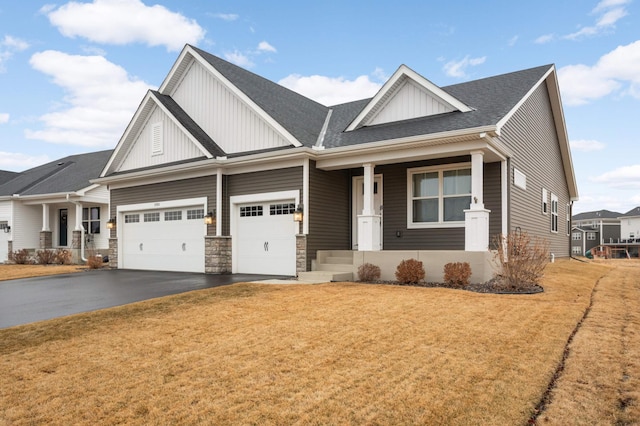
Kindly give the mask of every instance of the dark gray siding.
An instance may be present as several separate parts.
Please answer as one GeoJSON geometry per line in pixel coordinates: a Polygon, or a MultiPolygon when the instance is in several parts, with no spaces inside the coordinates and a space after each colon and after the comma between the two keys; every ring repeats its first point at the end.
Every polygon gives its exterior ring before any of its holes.
{"type": "Polygon", "coordinates": [[[223,183],[224,210],[223,235],[230,235],[229,206],[230,202],[228,198],[232,196],[281,191],[296,190],[300,191],[300,199],[302,203],[306,202],[302,199],[303,175],[303,169],[301,166],[282,169],[256,172],[234,175],[225,176],[223,183]]]}
{"type": "Polygon", "coordinates": [[[552,116],[549,97],[546,85],[542,83],[503,127],[500,140],[512,149],[514,154],[510,161],[509,192],[510,231],[520,228],[531,235],[546,239],[549,243],[550,251],[557,256],[568,256],[570,252],[570,239],[568,225],[566,218],[569,193],[565,177],[558,139],[552,116]],[[558,233],[551,232],[551,192],[558,197],[558,233]],[[526,175],[526,190],[516,187],[513,183],[514,167],[526,175]],[[548,190],[549,213],[542,214],[542,188],[548,190]]]}
{"type": "MultiPolygon", "coordinates": [[[[216,207],[216,175],[161,183],[151,184],[119,189],[112,189],[110,192],[110,217],[115,217],[117,206],[124,205],[165,201],[180,199],[207,197],[208,208],[210,211],[216,207]]],[[[215,226],[209,226],[208,235],[215,235],[215,226]]],[[[115,238],[116,234],[115,230],[111,230],[111,237],[115,238]]]]}
{"type": "Polygon", "coordinates": [[[621,224],[611,225],[603,224],[603,242],[606,243],[610,242],[611,240],[616,241],[621,237],[621,224]]]}
{"type": "Polygon", "coordinates": [[[485,208],[490,210],[489,217],[489,243],[491,244],[494,238],[502,233],[502,201],[501,178],[501,163],[498,162],[494,163],[485,163],[483,171],[483,191],[485,208]]]}
{"type": "Polygon", "coordinates": [[[351,179],[349,171],[345,170],[331,171],[323,171],[315,168],[315,162],[311,161],[310,166],[309,189],[309,234],[307,238],[307,269],[310,270],[311,260],[316,258],[316,250],[351,250],[351,216],[350,197],[351,179]]]}
{"type": "MultiPolygon", "coordinates": [[[[583,245],[583,238],[586,238],[586,235],[580,231],[576,230],[572,230],[572,236],[575,233],[580,235],[580,239],[576,240],[575,241],[572,237],[571,239],[571,247],[579,247],[580,249],[581,254],[583,255],[586,253],[582,253],[583,245]]],[[[573,255],[573,250],[572,253],[573,255]]]]}

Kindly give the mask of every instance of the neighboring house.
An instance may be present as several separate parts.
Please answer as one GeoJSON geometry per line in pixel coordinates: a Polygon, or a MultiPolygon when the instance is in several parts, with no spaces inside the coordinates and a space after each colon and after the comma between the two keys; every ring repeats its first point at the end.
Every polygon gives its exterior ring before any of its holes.
{"type": "Polygon", "coordinates": [[[556,257],[570,255],[570,208],[578,195],[554,65],[548,65],[441,88],[402,64],[373,98],[327,107],[190,45],[185,47],[159,89],[147,93],[96,183],[110,186],[111,215],[118,223],[110,238],[110,259],[113,267],[217,273],[261,273],[293,276],[314,269],[354,271],[363,261],[383,266],[383,277],[391,278],[400,259],[414,257],[424,261],[428,279],[441,279],[443,262],[470,261],[475,282],[492,277],[490,243],[495,236],[517,229],[546,239],[556,257]]]}
{"type": "Polygon", "coordinates": [[[636,207],[627,212],[623,215],[620,215],[618,219],[620,220],[621,228],[620,236],[622,239],[633,240],[635,243],[635,240],[640,240],[640,207],[636,207]]]}
{"type": "Polygon", "coordinates": [[[620,237],[621,225],[619,217],[621,213],[603,210],[598,211],[584,212],[573,216],[572,221],[573,226],[572,233],[572,254],[577,255],[585,255],[587,251],[597,246],[607,243],[617,242],[620,237]]]}
{"type": "Polygon", "coordinates": [[[0,186],[0,225],[3,229],[0,233],[0,262],[6,262],[9,252],[24,249],[33,250],[59,248],[71,249],[76,260],[86,257],[86,248],[93,248],[105,254],[108,248],[107,228],[109,195],[106,187],[90,183],[90,179],[97,177],[113,151],[109,150],[85,154],[69,156],[13,175],[0,186]]]}

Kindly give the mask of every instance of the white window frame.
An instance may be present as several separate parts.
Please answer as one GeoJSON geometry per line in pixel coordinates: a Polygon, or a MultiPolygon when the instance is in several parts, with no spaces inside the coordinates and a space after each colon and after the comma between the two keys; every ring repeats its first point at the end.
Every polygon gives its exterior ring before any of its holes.
{"type": "Polygon", "coordinates": [[[578,246],[572,246],[572,254],[577,255],[582,255],[582,247],[578,246]]]}
{"type": "Polygon", "coordinates": [[[596,232],[587,232],[586,235],[586,240],[593,241],[597,240],[596,239],[596,232]]]}
{"type": "Polygon", "coordinates": [[[581,236],[582,233],[580,232],[575,232],[573,233],[572,234],[572,240],[575,241],[580,241],[582,239],[581,236]]]}
{"type": "Polygon", "coordinates": [[[558,232],[558,198],[555,194],[551,193],[551,232],[556,233],[558,232]]]}
{"type": "Polygon", "coordinates": [[[543,214],[547,215],[549,210],[548,203],[548,193],[546,189],[544,188],[542,188],[542,206],[541,204],[542,212],[543,214]]]}
{"type": "MultiPolygon", "coordinates": [[[[432,166],[407,169],[407,228],[411,229],[434,228],[453,228],[465,226],[465,221],[443,221],[444,209],[444,182],[443,175],[445,171],[460,170],[471,170],[471,163],[458,163],[442,166],[432,166]],[[439,190],[438,201],[438,222],[413,222],[413,174],[426,173],[438,172],[438,181],[439,190]]],[[[458,194],[455,196],[463,196],[467,194],[458,194]]],[[[472,196],[471,192],[467,195],[472,196]]]]}

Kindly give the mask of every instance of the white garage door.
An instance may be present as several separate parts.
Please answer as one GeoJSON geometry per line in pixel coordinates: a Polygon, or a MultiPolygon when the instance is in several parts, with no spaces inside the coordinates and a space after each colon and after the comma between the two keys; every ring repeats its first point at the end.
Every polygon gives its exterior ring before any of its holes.
{"type": "Polygon", "coordinates": [[[148,210],[137,212],[128,212],[123,215],[123,225],[122,236],[123,248],[121,253],[122,259],[122,267],[126,269],[135,269],[169,271],[198,272],[204,272],[204,237],[206,233],[206,226],[204,222],[204,206],[184,207],[172,208],[161,210],[148,210]]]}
{"type": "Polygon", "coordinates": [[[297,223],[293,222],[294,201],[243,204],[238,206],[236,221],[236,234],[232,237],[236,246],[237,268],[237,273],[250,273],[292,276],[296,274],[296,245],[295,236],[297,223]]]}

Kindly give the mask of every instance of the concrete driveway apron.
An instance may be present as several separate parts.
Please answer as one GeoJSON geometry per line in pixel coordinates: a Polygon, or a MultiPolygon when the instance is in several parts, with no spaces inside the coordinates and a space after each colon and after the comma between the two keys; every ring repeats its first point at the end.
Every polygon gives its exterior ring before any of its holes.
{"type": "Polygon", "coordinates": [[[123,270],[99,270],[69,274],[5,281],[0,281],[0,328],[4,328],[84,312],[91,311],[194,290],[216,287],[236,283],[278,278],[273,276],[243,274],[221,275],[169,272],[123,270]]]}

